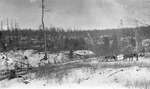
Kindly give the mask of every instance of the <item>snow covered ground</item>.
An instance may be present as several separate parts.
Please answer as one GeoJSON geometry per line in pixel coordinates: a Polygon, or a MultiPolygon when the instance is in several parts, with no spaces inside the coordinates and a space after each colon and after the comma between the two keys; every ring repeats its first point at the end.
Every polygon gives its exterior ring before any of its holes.
{"type": "MultiPolygon", "coordinates": [[[[24,51],[20,50],[18,51],[10,51],[6,53],[2,53],[0,56],[0,70],[2,70],[6,69],[4,66],[4,61],[6,60],[2,60],[2,56],[5,55],[7,55],[8,59],[10,59],[10,60],[15,62],[16,61],[23,62],[23,60],[22,60],[24,56],[27,56],[29,61],[29,64],[33,67],[38,67],[41,59],[44,58],[44,53],[42,52],[37,52],[34,50],[26,50],[24,51]]],[[[62,54],[64,53],[53,53],[55,54],[50,54],[46,55],[48,56],[48,61],[53,64],[56,63],[60,63],[69,61],[68,60],[68,58],[64,55],[62,54]]]]}
{"type": "MultiPolygon", "coordinates": [[[[150,58],[142,58],[137,62],[121,62],[123,61],[115,62],[101,62],[96,58],[90,58],[92,59],[88,59],[85,61],[81,61],[77,63],[72,62],[72,63],[60,65],[54,68],[48,67],[50,66],[43,67],[42,66],[41,70],[39,66],[38,72],[33,72],[23,76],[23,78],[17,78],[10,80],[5,79],[7,80],[0,81],[0,89],[50,89],[48,88],[57,89],[89,89],[93,88],[100,89],[150,89],[150,58]],[[39,76],[39,71],[41,71],[41,75],[44,75],[40,77],[39,76]],[[45,68],[45,72],[42,68],[45,68]]],[[[38,62],[43,56],[43,53],[39,54],[34,52],[35,51],[30,50],[29,52],[18,52],[21,54],[26,55],[30,58],[30,63],[34,66],[36,66],[38,62]]],[[[55,54],[49,54],[50,59],[54,59],[52,55],[57,55],[55,54]]]]}
{"type": "Polygon", "coordinates": [[[34,79],[28,79],[24,81],[29,81],[29,83],[27,84],[25,84],[23,79],[19,78],[11,80],[4,80],[0,82],[0,85],[1,89],[43,89],[54,88],[59,89],[66,88],[70,89],[70,88],[74,89],[83,88],[91,88],[108,89],[129,89],[129,88],[130,87],[130,89],[138,89],[139,88],[134,88],[135,86],[129,86],[129,84],[129,83],[133,83],[137,81],[145,81],[149,82],[150,80],[150,69],[148,68],[142,68],[135,66],[134,67],[124,68],[113,69],[111,68],[102,69],[98,69],[95,71],[93,71],[87,68],[80,68],[69,70],[69,71],[66,76],[63,76],[61,81],[56,78],[47,79],[47,78],[38,79],[32,78],[34,79]]]}

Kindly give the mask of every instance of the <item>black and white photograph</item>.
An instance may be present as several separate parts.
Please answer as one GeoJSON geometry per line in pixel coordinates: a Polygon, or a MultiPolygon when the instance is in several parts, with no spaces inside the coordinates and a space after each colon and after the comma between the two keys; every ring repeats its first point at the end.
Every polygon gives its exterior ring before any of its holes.
{"type": "Polygon", "coordinates": [[[150,0],[0,0],[0,89],[150,89],[150,0]]]}

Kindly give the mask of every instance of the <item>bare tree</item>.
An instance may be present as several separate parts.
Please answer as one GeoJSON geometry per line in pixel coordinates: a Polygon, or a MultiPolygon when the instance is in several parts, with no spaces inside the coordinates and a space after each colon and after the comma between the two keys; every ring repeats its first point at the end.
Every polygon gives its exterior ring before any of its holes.
{"type": "Polygon", "coordinates": [[[3,30],[3,21],[1,21],[1,30],[3,30]]]}
{"type": "Polygon", "coordinates": [[[47,42],[46,38],[47,38],[45,26],[44,20],[45,10],[45,0],[42,0],[42,14],[41,19],[42,25],[42,29],[44,32],[44,41],[45,49],[44,47],[45,54],[45,58],[47,61],[47,42]]]}

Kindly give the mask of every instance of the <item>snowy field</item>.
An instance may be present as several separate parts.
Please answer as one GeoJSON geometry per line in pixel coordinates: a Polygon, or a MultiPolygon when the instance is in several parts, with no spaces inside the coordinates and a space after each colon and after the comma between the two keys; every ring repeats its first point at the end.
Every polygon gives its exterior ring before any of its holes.
{"type": "MultiPolygon", "coordinates": [[[[14,60],[19,59],[18,55],[24,55],[28,57],[30,64],[34,67],[34,71],[30,72],[22,77],[21,78],[17,78],[10,80],[7,79],[0,81],[0,89],[47,89],[51,88],[56,89],[89,89],[93,88],[100,89],[150,89],[150,58],[148,57],[144,58],[140,58],[139,62],[133,61],[131,62],[127,61],[107,62],[100,62],[101,58],[92,58],[81,60],[73,60],[71,63],[66,57],[61,54],[48,54],[48,57],[51,64],[43,66],[38,67],[38,64],[40,60],[44,55],[43,53],[38,53],[32,50],[28,50],[23,52],[22,51],[14,52],[8,52],[9,57],[13,59],[14,60]],[[54,63],[54,59],[58,59],[56,63],[58,65],[50,65],[54,63]]],[[[1,64],[1,69],[3,65],[1,64]]]]}

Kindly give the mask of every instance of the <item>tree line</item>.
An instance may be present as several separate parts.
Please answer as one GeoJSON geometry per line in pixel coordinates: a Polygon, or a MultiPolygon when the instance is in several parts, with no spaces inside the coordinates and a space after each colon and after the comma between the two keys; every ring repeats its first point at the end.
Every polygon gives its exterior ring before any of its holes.
{"type": "MultiPolygon", "coordinates": [[[[133,50],[136,45],[135,42],[135,33],[134,31],[136,28],[113,29],[109,30],[67,30],[59,28],[53,27],[52,28],[48,28],[45,30],[47,35],[46,34],[47,45],[48,51],[52,52],[74,50],[81,50],[85,49],[86,50],[90,50],[94,51],[97,55],[112,55],[122,53],[127,53],[133,50]]],[[[33,49],[40,51],[44,51],[44,31],[40,29],[36,30],[28,29],[19,29],[15,28],[17,29],[3,30],[1,30],[0,33],[0,41],[1,51],[8,50],[17,50],[22,49],[20,50],[33,49]]],[[[144,39],[149,38],[150,38],[149,33],[150,33],[149,26],[147,27],[141,27],[139,31],[138,31],[140,35],[140,44],[144,39]]]]}

